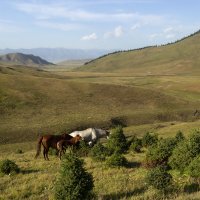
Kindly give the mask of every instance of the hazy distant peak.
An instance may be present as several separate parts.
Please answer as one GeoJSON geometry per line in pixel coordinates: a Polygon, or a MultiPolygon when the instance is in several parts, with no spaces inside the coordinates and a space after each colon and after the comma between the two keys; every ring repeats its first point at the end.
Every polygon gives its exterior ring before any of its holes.
{"type": "Polygon", "coordinates": [[[18,53],[11,53],[7,54],[0,56],[0,62],[9,63],[24,65],[32,66],[33,65],[51,65],[54,63],[51,63],[43,59],[38,56],[35,56],[31,54],[27,55],[28,54],[18,53]]]}

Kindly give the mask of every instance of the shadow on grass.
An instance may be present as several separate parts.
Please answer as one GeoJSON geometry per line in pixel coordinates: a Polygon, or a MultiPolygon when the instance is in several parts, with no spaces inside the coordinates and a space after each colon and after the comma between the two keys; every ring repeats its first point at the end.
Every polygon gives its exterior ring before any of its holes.
{"type": "Polygon", "coordinates": [[[193,184],[187,185],[184,187],[184,192],[189,194],[194,193],[200,191],[200,189],[199,184],[195,183],[191,183],[193,184]]]}
{"type": "Polygon", "coordinates": [[[134,190],[127,192],[117,193],[113,193],[105,195],[103,195],[101,199],[104,200],[113,200],[122,199],[137,195],[143,194],[146,190],[146,188],[144,187],[140,188],[138,188],[134,190]]]}
{"type": "Polygon", "coordinates": [[[24,174],[29,174],[39,172],[41,170],[28,169],[29,170],[25,169],[27,170],[21,170],[21,173],[24,174]]]}
{"type": "Polygon", "coordinates": [[[141,165],[141,163],[139,162],[128,162],[126,167],[129,168],[139,168],[141,165]]]}

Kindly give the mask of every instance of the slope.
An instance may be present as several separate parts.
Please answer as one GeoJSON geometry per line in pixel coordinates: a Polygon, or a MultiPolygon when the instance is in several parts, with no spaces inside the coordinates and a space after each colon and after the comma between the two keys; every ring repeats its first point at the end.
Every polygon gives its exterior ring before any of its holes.
{"type": "Polygon", "coordinates": [[[53,75],[33,68],[16,67],[10,68],[0,68],[0,111],[1,117],[0,122],[1,126],[0,133],[0,143],[7,143],[25,141],[36,140],[38,134],[51,133],[58,133],[75,129],[98,126],[103,127],[110,127],[114,123],[119,122],[126,125],[150,123],[158,121],[185,120],[196,107],[193,103],[150,89],[146,89],[138,87],[134,87],[105,84],[101,84],[77,81],[71,79],[53,75]]]}
{"type": "Polygon", "coordinates": [[[144,74],[200,74],[200,57],[198,52],[200,51],[200,30],[194,34],[174,43],[166,45],[160,46],[148,47],[136,50],[125,51],[123,52],[118,52],[101,57],[92,61],[75,70],[80,71],[105,72],[143,73],[144,74]]]}
{"type": "Polygon", "coordinates": [[[20,65],[33,66],[38,65],[36,66],[40,65],[38,66],[47,65],[53,65],[53,63],[51,63],[43,59],[38,56],[22,54],[23,53],[10,53],[12,54],[8,54],[0,56],[0,62],[6,64],[4,63],[9,64],[16,64],[20,65]]]}

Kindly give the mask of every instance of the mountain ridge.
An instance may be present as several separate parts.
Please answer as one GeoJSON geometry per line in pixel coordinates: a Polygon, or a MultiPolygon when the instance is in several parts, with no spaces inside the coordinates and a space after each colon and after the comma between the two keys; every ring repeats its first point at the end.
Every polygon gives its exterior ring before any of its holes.
{"type": "Polygon", "coordinates": [[[54,65],[54,64],[47,61],[43,59],[38,56],[35,56],[31,54],[27,55],[28,54],[16,53],[11,53],[9,54],[1,55],[0,58],[0,62],[8,64],[13,64],[24,65],[31,66],[38,65],[36,66],[50,65],[54,65]]]}
{"type": "Polygon", "coordinates": [[[192,73],[200,73],[200,68],[198,67],[200,64],[200,58],[197,51],[200,51],[200,30],[194,33],[175,42],[164,45],[146,47],[138,49],[123,51],[114,52],[100,57],[89,62],[77,69],[77,71],[103,72],[131,72],[135,73],[158,74],[163,74],[192,73]]]}

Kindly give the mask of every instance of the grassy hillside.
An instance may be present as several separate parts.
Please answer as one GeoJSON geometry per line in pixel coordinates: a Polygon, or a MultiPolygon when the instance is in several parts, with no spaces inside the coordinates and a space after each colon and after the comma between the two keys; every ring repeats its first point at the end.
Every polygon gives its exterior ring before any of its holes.
{"type": "Polygon", "coordinates": [[[172,95],[165,94],[160,91],[152,89],[126,85],[122,85],[98,83],[92,83],[83,80],[81,81],[75,76],[60,76],[32,68],[14,67],[0,67],[0,110],[1,116],[0,143],[10,143],[14,142],[35,140],[38,134],[55,133],[94,126],[109,127],[116,121],[125,125],[129,125],[151,123],[158,121],[185,120],[193,119],[192,114],[196,107],[196,102],[189,101],[172,95]]]}
{"type": "Polygon", "coordinates": [[[199,55],[200,47],[200,32],[198,32],[191,36],[172,44],[162,46],[145,48],[143,49],[114,53],[109,55],[92,61],[85,65],[77,69],[77,71],[107,72],[121,72],[149,74],[149,75],[154,74],[200,74],[200,59],[199,55]]]}
{"type": "Polygon", "coordinates": [[[9,64],[15,64],[29,66],[38,66],[49,65],[53,65],[53,63],[51,63],[43,59],[38,56],[30,55],[19,53],[9,53],[11,54],[1,55],[0,56],[0,63],[9,64]]]}

